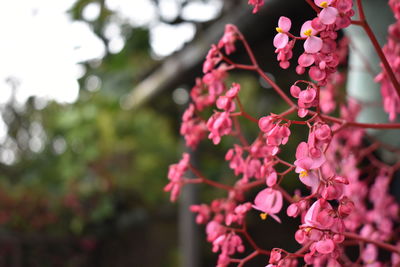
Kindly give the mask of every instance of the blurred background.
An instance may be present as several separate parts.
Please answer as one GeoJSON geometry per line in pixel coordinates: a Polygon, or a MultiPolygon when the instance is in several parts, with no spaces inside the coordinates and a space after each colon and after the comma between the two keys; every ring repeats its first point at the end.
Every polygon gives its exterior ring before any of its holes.
{"type": "MultiPolygon", "coordinates": [[[[279,16],[284,15],[292,18],[294,30],[306,18],[311,18],[310,10],[303,1],[289,1],[269,0],[261,11],[253,16],[246,0],[17,0],[0,2],[0,266],[214,266],[216,258],[205,240],[202,227],[197,227],[187,208],[190,203],[200,203],[225,194],[205,187],[187,188],[180,203],[170,204],[169,195],[163,192],[169,164],[177,162],[185,148],[179,133],[181,115],[189,101],[189,90],[194,84],[194,79],[201,76],[201,66],[209,47],[221,37],[226,23],[236,24],[253,47],[261,66],[286,89],[296,78],[293,71],[285,72],[277,67],[272,41],[279,16]]],[[[252,73],[234,73],[228,78],[227,85],[233,81],[242,83],[241,97],[249,113],[259,116],[284,109],[276,95],[252,73]]],[[[222,159],[233,140],[228,138],[217,149],[208,142],[203,142],[195,156],[197,164],[212,179],[228,178],[227,182],[232,184],[235,178],[222,159]]],[[[253,212],[249,219],[254,231],[270,223],[276,236],[281,236],[273,245],[296,249],[296,245],[284,227],[273,222],[259,223],[258,213],[253,212]]],[[[261,246],[270,247],[274,236],[270,233],[253,237],[261,246]]],[[[233,59],[244,64],[249,61],[240,45],[233,59]]],[[[257,134],[255,126],[247,124],[249,140],[257,134]]],[[[259,267],[267,261],[261,258],[259,267]]]]}

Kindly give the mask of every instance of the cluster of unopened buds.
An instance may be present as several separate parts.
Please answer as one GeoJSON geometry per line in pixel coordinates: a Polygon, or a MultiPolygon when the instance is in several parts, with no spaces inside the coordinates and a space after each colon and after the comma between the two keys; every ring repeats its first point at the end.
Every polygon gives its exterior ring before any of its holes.
{"type": "MultiPolygon", "coordinates": [[[[372,43],[377,42],[365,19],[361,0],[356,1],[360,19],[356,22],[351,18],[355,14],[352,0],[305,0],[316,12],[316,17],[303,23],[298,37],[291,32],[291,19],[282,16],[278,22],[277,33],[273,41],[280,66],[285,69],[289,67],[296,42],[302,42],[304,51],[297,60],[296,72],[301,75],[307,70],[311,80],[298,80],[285,91],[267,76],[259,65],[243,34],[233,25],[226,26],[224,35],[218,44],[211,47],[203,66],[204,77],[198,78],[190,94],[192,102],[184,113],[181,131],[188,146],[195,150],[200,142],[207,137],[217,146],[224,137],[236,140],[232,148],[226,151],[225,159],[233,172],[233,182],[227,184],[208,178],[190,163],[190,154],[184,153],[179,163],[171,165],[168,175],[169,181],[164,190],[171,192],[171,200],[175,202],[184,184],[203,183],[226,191],[226,198],[212,200],[210,204],[193,205],[190,210],[196,214],[196,223],[205,225],[207,239],[212,245],[212,251],[219,254],[217,265],[221,267],[236,264],[242,266],[256,257],[263,256],[268,267],[309,265],[334,267],[341,266],[400,266],[400,250],[399,231],[394,231],[400,222],[398,203],[389,191],[394,174],[400,167],[400,161],[390,165],[384,162],[377,156],[377,149],[387,149],[396,154],[398,150],[369,137],[364,129],[400,129],[399,123],[360,123],[355,120],[361,106],[351,99],[339,101],[334,98],[346,77],[338,71],[339,64],[345,63],[348,41],[338,39],[338,31],[353,24],[364,28],[372,43]],[[255,117],[246,112],[240,100],[240,90],[246,90],[236,83],[226,87],[225,81],[229,71],[239,69],[256,72],[268,83],[288,106],[287,110],[281,113],[255,117]],[[284,223],[287,217],[299,218],[299,226],[293,238],[300,244],[297,251],[289,252],[282,248],[260,248],[247,231],[246,219],[255,209],[263,220],[271,218],[278,223],[284,223]],[[305,127],[309,134],[298,143],[292,159],[281,156],[292,134],[294,124],[305,127]],[[251,61],[250,65],[235,63],[228,56],[233,53],[237,42],[241,42],[251,61]],[[240,126],[239,117],[253,122],[260,132],[252,141],[247,138],[240,126]],[[292,178],[294,172],[298,178],[300,188],[291,193],[282,186],[282,180],[292,178]],[[349,257],[347,247],[358,247],[358,252],[349,257]],[[206,109],[214,111],[211,116],[205,117],[206,109]],[[195,177],[191,179],[185,175],[190,170],[195,177]],[[253,200],[251,192],[257,192],[253,200]]],[[[382,83],[383,105],[392,120],[400,108],[400,89],[398,81],[400,70],[400,0],[389,0],[398,21],[389,28],[389,41],[383,50],[375,46],[382,62],[382,72],[376,79],[382,83]]],[[[248,0],[254,7],[253,12],[257,12],[265,2],[261,0],[248,0]]]]}

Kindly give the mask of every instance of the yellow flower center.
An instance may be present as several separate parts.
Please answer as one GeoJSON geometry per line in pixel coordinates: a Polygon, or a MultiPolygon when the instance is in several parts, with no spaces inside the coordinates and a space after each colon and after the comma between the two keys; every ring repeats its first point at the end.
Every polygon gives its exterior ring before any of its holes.
{"type": "Polygon", "coordinates": [[[323,8],[327,8],[328,6],[328,5],[327,1],[324,1],[320,3],[320,6],[323,8]]]}
{"type": "Polygon", "coordinates": [[[312,29],[307,29],[309,30],[304,31],[304,35],[309,36],[313,35],[312,34],[312,29]]]}
{"type": "Polygon", "coordinates": [[[308,172],[306,171],[301,171],[299,176],[301,177],[299,178],[302,178],[306,176],[308,176],[308,172]]]}
{"type": "Polygon", "coordinates": [[[304,229],[306,233],[307,231],[307,233],[311,232],[312,228],[310,227],[308,227],[304,229]]]}
{"type": "Polygon", "coordinates": [[[280,27],[276,27],[276,31],[279,33],[283,33],[284,32],[280,27]]]}
{"type": "Polygon", "coordinates": [[[262,220],[266,220],[268,215],[267,213],[262,213],[261,212],[260,217],[262,220]]]}

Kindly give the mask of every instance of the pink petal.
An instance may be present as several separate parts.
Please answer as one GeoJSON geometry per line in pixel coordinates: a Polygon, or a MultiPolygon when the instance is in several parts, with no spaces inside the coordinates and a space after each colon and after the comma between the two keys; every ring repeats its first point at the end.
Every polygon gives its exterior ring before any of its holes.
{"type": "Polygon", "coordinates": [[[311,206],[307,212],[304,218],[305,224],[309,226],[315,226],[316,218],[318,214],[321,207],[320,202],[321,201],[317,200],[311,206]]]}
{"type": "Polygon", "coordinates": [[[317,81],[321,81],[326,78],[326,73],[325,71],[320,69],[317,67],[314,66],[310,68],[309,73],[310,76],[313,80],[317,81]]]}
{"type": "Polygon", "coordinates": [[[274,47],[278,48],[276,49],[281,49],[285,47],[287,44],[289,40],[289,38],[286,34],[282,33],[278,33],[274,38],[273,43],[274,47]]]}
{"type": "Polygon", "coordinates": [[[299,100],[300,100],[304,103],[309,103],[313,102],[316,97],[317,93],[315,89],[313,88],[309,89],[307,89],[300,92],[299,96],[299,100]]]}
{"type": "Polygon", "coordinates": [[[281,61],[279,64],[282,69],[286,69],[289,68],[290,64],[290,62],[288,61],[281,61]]]}
{"type": "Polygon", "coordinates": [[[298,115],[301,119],[302,118],[306,117],[308,113],[308,109],[304,108],[299,108],[298,111],[298,115]]]}
{"type": "Polygon", "coordinates": [[[317,31],[322,31],[326,28],[326,24],[325,26],[321,21],[319,17],[315,17],[312,21],[311,26],[317,31]]]}
{"type": "Polygon", "coordinates": [[[332,7],[328,7],[323,9],[322,10],[318,15],[321,22],[326,25],[330,25],[334,23],[338,14],[338,10],[336,8],[332,7]]]}
{"type": "Polygon", "coordinates": [[[320,37],[311,36],[309,37],[308,37],[304,43],[304,47],[305,51],[306,52],[311,54],[319,52],[321,50],[323,43],[322,39],[318,38],[320,37]]]}
{"type": "Polygon", "coordinates": [[[319,179],[313,172],[309,172],[309,175],[302,177],[299,178],[302,183],[312,188],[317,188],[317,187],[319,184],[319,179]]]}
{"type": "Polygon", "coordinates": [[[264,212],[272,215],[278,213],[281,209],[283,205],[283,199],[282,194],[280,191],[272,189],[273,188],[266,188],[258,193],[254,201],[255,205],[253,205],[253,208],[257,209],[264,212]]]}
{"type": "Polygon", "coordinates": [[[308,146],[306,142],[301,142],[298,146],[296,150],[296,152],[295,156],[297,160],[307,157],[308,157],[308,146]]]}
{"type": "Polygon", "coordinates": [[[276,184],[277,180],[277,173],[275,172],[273,172],[267,176],[266,180],[266,184],[270,187],[274,186],[276,184]]]}
{"type": "Polygon", "coordinates": [[[290,88],[290,92],[293,97],[298,98],[301,91],[301,90],[298,86],[294,85],[293,84],[290,88]]]}
{"type": "Polygon", "coordinates": [[[279,223],[281,223],[281,221],[279,217],[277,215],[273,214],[268,214],[279,223]]]}
{"type": "Polygon", "coordinates": [[[322,240],[317,242],[316,245],[316,249],[319,253],[323,254],[327,254],[332,253],[335,247],[335,246],[334,242],[330,239],[325,239],[327,240],[322,240]]]}
{"type": "Polygon", "coordinates": [[[306,158],[299,159],[294,162],[295,165],[305,170],[310,170],[313,164],[313,160],[309,157],[304,157],[306,158]]]}
{"type": "Polygon", "coordinates": [[[258,125],[261,131],[266,132],[270,131],[275,125],[271,122],[272,118],[269,116],[264,116],[259,119],[258,125]]]}
{"type": "Polygon", "coordinates": [[[326,159],[324,155],[325,154],[321,154],[321,156],[317,158],[313,158],[313,162],[311,166],[310,165],[310,169],[316,169],[320,167],[325,163],[326,159]]]}
{"type": "Polygon", "coordinates": [[[327,2],[328,6],[332,3],[332,0],[314,0],[314,2],[317,6],[322,7],[321,5],[323,2],[327,2]]]}
{"type": "Polygon", "coordinates": [[[316,31],[314,29],[311,24],[313,22],[310,20],[307,21],[303,23],[305,24],[302,25],[300,33],[301,37],[308,37],[303,33],[306,31],[310,29],[312,30],[312,35],[315,35],[316,31]]]}
{"type": "Polygon", "coordinates": [[[291,20],[288,18],[284,16],[281,16],[279,19],[278,23],[278,27],[282,29],[284,32],[288,32],[290,30],[291,26],[291,20]]]}
{"type": "Polygon", "coordinates": [[[342,13],[345,13],[351,10],[352,8],[352,1],[337,1],[336,6],[338,10],[342,13]]]}
{"type": "Polygon", "coordinates": [[[298,64],[303,67],[307,67],[311,66],[314,62],[315,61],[314,56],[314,55],[303,53],[298,59],[298,64]]]}

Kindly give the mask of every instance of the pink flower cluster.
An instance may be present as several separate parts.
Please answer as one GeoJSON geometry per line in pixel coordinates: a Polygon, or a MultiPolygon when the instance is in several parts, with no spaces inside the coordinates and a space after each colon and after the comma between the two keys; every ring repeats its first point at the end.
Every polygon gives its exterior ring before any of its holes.
{"type": "Polygon", "coordinates": [[[310,68],[308,72],[311,78],[316,81],[322,86],[327,84],[327,80],[329,76],[336,72],[340,54],[338,53],[336,40],[338,31],[349,26],[351,22],[351,17],[355,13],[352,9],[353,4],[351,0],[332,0],[328,1],[318,0],[314,0],[315,5],[321,9],[316,18],[306,21],[302,26],[300,32],[300,36],[295,36],[290,33],[291,25],[291,20],[286,17],[281,17],[278,22],[278,26],[276,29],[278,33],[275,37],[273,43],[276,48],[276,52],[282,68],[286,69],[290,65],[289,61],[292,57],[292,51],[295,41],[300,40],[304,40],[304,53],[298,59],[298,65],[296,69],[297,73],[301,74],[305,72],[306,68],[310,68]]]}
{"type": "MultiPolygon", "coordinates": [[[[399,1],[395,0],[391,0],[389,3],[396,18],[396,22],[389,26],[388,31],[388,40],[386,45],[384,46],[383,51],[395,75],[398,80],[400,79],[400,61],[399,57],[400,51],[400,5],[399,1]]],[[[376,76],[375,81],[381,83],[381,93],[383,100],[383,106],[385,111],[389,114],[389,118],[391,121],[395,120],[398,113],[400,113],[400,98],[396,95],[396,90],[385,69],[382,67],[382,72],[376,76]]]]}
{"type": "MultiPolygon", "coordinates": [[[[278,22],[277,33],[273,41],[280,66],[287,69],[293,56],[292,49],[297,41],[303,41],[304,52],[298,59],[297,73],[302,75],[306,70],[313,81],[297,80],[290,88],[290,96],[264,73],[241,32],[234,25],[227,25],[223,36],[217,45],[213,45],[206,57],[203,67],[204,77],[198,78],[190,94],[192,101],[183,115],[181,133],[185,138],[187,146],[195,149],[206,136],[217,146],[226,135],[235,143],[225,153],[225,162],[232,171],[231,182],[223,183],[216,177],[209,179],[189,163],[189,155],[185,153],[179,163],[171,165],[168,175],[169,182],[164,189],[171,193],[171,201],[176,200],[184,183],[203,183],[225,191],[226,196],[207,203],[192,205],[190,210],[196,214],[196,223],[205,225],[206,238],[212,245],[212,251],[218,254],[217,267],[226,267],[235,264],[243,266],[255,257],[269,258],[267,267],[292,267],[303,265],[319,267],[361,266],[376,267],[400,265],[400,232],[395,230],[400,225],[399,205],[389,191],[395,172],[400,169],[400,161],[388,165],[379,155],[379,149],[385,149],[397,155],[400,150],[367,137],[365,128],[387,129],[391,128],[400,129],[400,124],[366,124],[355,121],[362,106],[350,98],[338,99],[345,81],[345,74],[338,71],[338,63],[345,63],[348,43],[347,39],[337,40],[338,31],[350,25],[353,14],[353,0],[306,0],[316,12],[316,17],[304,23],[298,37],[290,33],[292,21],[286,17],[281,17],[278,22]],[[283,113],[259,117],[254,117],[246,111],[239,97],[239,92],[247,89],[234,82],[229,88],[224,83],[229,71],[236,69],[251,70],[259,74],[289,106],[283,113]],[[247,220],[256,213],[264,220],[272,218],[275,223],[286,223],[288,217],[296,218],[299,222],[293,237],[301,247],[296,251],[290,252],[283,248],[263,249],[254,241],[248,229],[247,220]],[[238,64],[228,57],[235,49],[236,42],[242,42],[249,56],[251,65],[238,64]],[[251,122],[258,135],[247,135],[240,123],[243,118],[251,122]],[[300,137],[295,130],[303,126],[307,131],[306,137],[300,137]],[[198,177],[191,179],[183,178],[188,168],[198,177]],[[348,247],[355,247],[357,252],[349,257],[348,247]],[[285,188],[288,184],[299,187],[292,190],[285,188]],[[296,150],[288,151],[291,145],[296,150]]],[[[399,105],[396,89],[384,70],[376,79],[381,82],[385,108],[393,119],[398,111],[399,105]]],[[[400,71],[399,66],[400,28],[397,23],[389,29],[390,37],[384,50],[396,76],[400,71]]],[[[389,0],[396,17],[400,19],[400,0],[389,0]]],[[[265,1],[249,0],[256,13],[265,1]]],[[[361,1],[356,1],[358,10],[362,10],[361,1]]],[[[365,25],[365,21],[355,23],[365,25]]]]}
{"type": "Polygon", "coordinates": [[[240,89],[240,84],[233,84],[231,88],[227,91],[225,95],[219,96],[216,102],[216,106],[223,111],[221,112],[216,112],[211,116],[207,122],[207,127],[210,133],[209,132],[208,138],[212,140],[214,144],[218,144],[221,140],[221,136],[227,135],[231,133],[232,129],[232,120],[230,117],[230,113],[234,111],[236,107],[234,101],[237,96],[240,89]]]}
{"type": "Polygon", "coordinates": [[[164,191],[169,192],[171,192],[171,198],[170,196],[171,201],[176,201],[176,200],[180,194],[181,188],[184,184],[183,179],[183,177],[188,168],[190,157],[188,153],[184,153],[181,160],[176,164],[171,165],[169,169],[168,175],[168,179],[171,181],[164,187],[164,191]]]}

